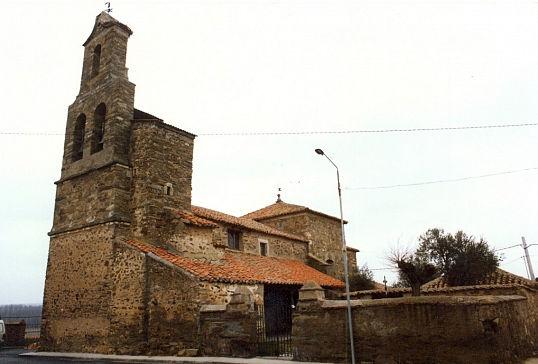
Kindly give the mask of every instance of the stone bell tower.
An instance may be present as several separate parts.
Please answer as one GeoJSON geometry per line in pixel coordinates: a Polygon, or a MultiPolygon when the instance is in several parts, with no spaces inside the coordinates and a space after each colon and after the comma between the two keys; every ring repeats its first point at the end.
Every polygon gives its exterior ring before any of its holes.
{"type": "Polygon", "coordinates": [[[128,237],[154,244],[163,245],[174,231],[178,216],[172,210],[190,211],[191,205],[193,144],[195,135],[174,127],[149,114],[134,108],[134,84],[129,81],[126,66],[127,43],[132,30],[104,12],[97,16],[92,32],[84,44],[84,55],[80,90],[74,102],[68,109],[61,176],[57,184],[53,224],[51,231],[44,297],[40,351],[119,352],[147,341],[146,299],[144,277],[144,258],[140,254],[126,255],[121,248],[121,237],[128,237]]]}
{"type": "Polygon", "coordinates": [[[129,155],[131,127],[134,113],[134,93],[135,85],[128,80],[126,64],[127,42],[133,31],[103,11],[97,16],[93,30],[84,44],[84,56],[80,90],[73,104],[68,109],[61,177],[56,183],[57,187],[53,225],[51,232],[43,306],[42,330],[40,343],[42,350],[75,351],[97,350],[107,347],[115,308],[114,300],[113,257],[114,240],[119,236],[125,236],[129,233],[131,174],[129,155]]]}
{"type": "Polygon", "coordinates": [[[97,18],[92,33],[84,44],[84,60],[79,94],[68,110],[61,179],[57,183],[57,194],[52,234],[69,231],[82,227],[110,222],[128,221],[129,181],[128,175],[130,130],[134,112],[134,93],[135,85],[128,80],[126,64],[127,42],[132,32],[127,26],[119,22],[103,11],[97,18]]]}

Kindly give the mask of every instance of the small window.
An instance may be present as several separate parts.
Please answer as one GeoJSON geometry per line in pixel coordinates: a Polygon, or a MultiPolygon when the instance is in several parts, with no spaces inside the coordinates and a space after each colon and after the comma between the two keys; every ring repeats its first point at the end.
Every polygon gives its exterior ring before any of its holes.
{"type": "Polygon", "coordinates": [[[260,255],[265,256],[269,255],[268,254],[268,244],[265,242],[260,242],[260,255]]]}
{"type": "Polygon", "coordinates": [[[228,233],[228,247],[232,249],[239,250],[240,250],[240,232],[236,231],[229,230],[228,233]]]}
{"type": "Polygon", "coordinates": [[[172,194],[173,196],[173,188],[171,183],[166,183],[164,187],[164,191],[165,195],[171,196],[172,194]]]}
{"type": "Polygon", "coordinates": [[[284,222],[285,221],[282,220],[278,221],[278,228],[281,230],[285,229],[284,228],[284,222]]]}

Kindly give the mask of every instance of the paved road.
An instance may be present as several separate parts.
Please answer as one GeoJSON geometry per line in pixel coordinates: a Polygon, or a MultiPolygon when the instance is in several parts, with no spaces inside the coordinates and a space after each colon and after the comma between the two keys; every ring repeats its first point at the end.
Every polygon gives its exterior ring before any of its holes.
{"type": "MultiPolygon", "coordinates": [[[[47,356],[37,355],[39,356],[19,355],[24,354],[31,353],[32,351],[21,349],[0,349],[0,364],[48,364],[52,363],[65,364],[73,364],[74,362],[90,364],[105,363],[171,363],[194,364],[263,364],[271,363],[272,364],[295,364],[299,363],[285,360],[265,359],[261,358],[243,359],[221,358],[203,358],[199,357],[193,358],[161,357],[162,358],[154,357],[144,359],[140,357],[135,358],[121,357],[110,355],[104,356],[88,354],[74,354],[70,357],[59,358],[55,356],[47,356]]],[[[522,364],[538,364],[538,358],[531,358],[524,361],[522,364]]]]}
{"type": "MultiPolygon", "coordinates": [[[[73,364],[74,361],[81,362],[80,360],[72,359],[45,358],[43,357],[29,357],[21,356],[18,354],[28,353],[28,350],[18,349],[0,349],[0,363],[5,364],[48,364],[52,363],[65,364],[73,364]]],[[[99,361],[92,360],[88,361],[82,361],[87,364],[98,363],[102,363],[105,361],[99,361]]]]}
{"type": "Polygon", "coordinates": [[[126,364],[139,363],[148,363],[155,364],[159,363],[174,364],[275,364],[298,364],[290,360],[286,360],[271,358],[259,358],[259,357],[247,359],[238,358],[194,357],[158,357],[136,356],[125,356],[94,354],[80,353],[44,353],[46,352],[34,353],[33,351],[20,349],[2,349],[0,352],[0,364],[15,364],[28,363],[26,364],[55,363],[65,364],[74,362],[85,363],[121,363],[126,364]]]}

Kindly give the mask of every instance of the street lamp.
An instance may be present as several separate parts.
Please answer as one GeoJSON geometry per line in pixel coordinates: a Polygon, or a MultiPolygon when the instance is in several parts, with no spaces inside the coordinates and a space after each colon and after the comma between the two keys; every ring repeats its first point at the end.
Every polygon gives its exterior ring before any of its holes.
{"type": "Polygon", "coordinates": [[[347,249],[345,240],[344,225],[342,203],[341,190],[339,176],[339,170],[335,163],[320,149],[315,149],[315,152],[319,155],[325,156],[331,163],[336,168],[337,174],[338,194],[339,198],[341,227],[342,243],[343,254],[344,270],[347,304],[347,315],[350,341],[351,345],[351,350],[352,364],[355,364],[354,340],[353,338],[352,319],[350,298],[349,281],[348,267],[347,260],[347,249]]]}

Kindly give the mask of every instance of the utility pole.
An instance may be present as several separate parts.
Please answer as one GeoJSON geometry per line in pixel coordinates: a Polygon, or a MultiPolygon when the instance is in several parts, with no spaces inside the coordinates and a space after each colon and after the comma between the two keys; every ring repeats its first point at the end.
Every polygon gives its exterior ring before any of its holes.
{"type": "Polygon", "coordinates": [[[525,252],[525,255],[529,271],[530,277],[531,275],[531,280],[535,281],[535,277],[532,266],[530,258],[528,251],[528,248],[526,242],[525,237],[522,237],[522,245],[525,252]]]}

